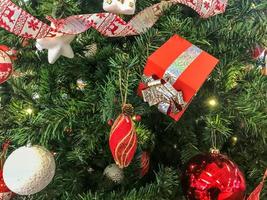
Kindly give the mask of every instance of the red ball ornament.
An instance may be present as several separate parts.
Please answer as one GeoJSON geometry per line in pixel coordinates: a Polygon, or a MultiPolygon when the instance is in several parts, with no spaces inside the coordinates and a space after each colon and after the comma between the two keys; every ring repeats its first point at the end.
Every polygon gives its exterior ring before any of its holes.
{"type": "Polygon", "coordinates": [[[135,115],[133,118],[134,121],[140,122],[142,120],[142,116],[140,115],[135,115]]]}
{"type": "Polygon", "coordinates": [[[0,200],[10,200],[12,198],[13,194],[6,185],[3,179],[3,171],[0,171],[0,200]]]}
{"type": "Polygon", "coordinates": [[[135,154],[137,147],[137,136],[136,131],[134,125],[134,123],[129,115],[123,114],[121,114],[115,121],[111,129],[110,135],[109,142],[110,149],[114,159],[119,168],[123,168],[129,166],[135,154]]]}
{"type": "Polygon", "coordinates": [[[188,200],[243,200],[244,198],[246,188],[245,179],[242,173],[239,169],[236,164],[231,161],[228,157],[218,153],[210,153],[208,154],[201,154],[194,157],[189,161],[185,170],[182,176],[182,185],[185,195],[188,200]]]}
{"type": "Polygon", "coordinates": [[[109,126],[112,126],[114,122],[114,120],[113,119],[109,119],[107,123],[108,123],[109,126]]]}
{"type": "Polygon", "coordinates": [[[11,75],[12,74],[13,68],[11,60],[9,56],[5,51],[1,50],[0,51],[0,84],[1,84],[7,81],[11,75]]]}

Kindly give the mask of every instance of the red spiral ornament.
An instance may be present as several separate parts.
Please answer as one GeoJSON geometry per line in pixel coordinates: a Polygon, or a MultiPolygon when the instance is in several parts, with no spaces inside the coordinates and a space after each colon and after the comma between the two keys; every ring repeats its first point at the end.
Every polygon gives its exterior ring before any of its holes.
{"type": "Polygon", "coordinates": [[[113,125],[111,129],[109,141],[110,150],[117,165],[121,168],[128,167],[134,157],[137,147],[137,138],[136,131],[134,125],[134,123],[129,115],[121,114],[116,120],[113,125]]]}

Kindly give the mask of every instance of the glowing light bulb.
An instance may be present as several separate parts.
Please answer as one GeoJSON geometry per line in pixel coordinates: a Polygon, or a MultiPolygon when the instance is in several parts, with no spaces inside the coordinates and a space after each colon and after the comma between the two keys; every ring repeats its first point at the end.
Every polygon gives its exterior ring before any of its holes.
{"type": "Polygon", "coordinates": [[[33,114],[33,109],[32,108],[28,108],[25,110],[26,114],[30,115],[33,114]]]}
{"type": "Polygon", "coordinates": [[[208,104],[212,107],[214,107],[218,105],[218,103],[216,99],[214,98],[210,99],[209,98],[208,104]]]}

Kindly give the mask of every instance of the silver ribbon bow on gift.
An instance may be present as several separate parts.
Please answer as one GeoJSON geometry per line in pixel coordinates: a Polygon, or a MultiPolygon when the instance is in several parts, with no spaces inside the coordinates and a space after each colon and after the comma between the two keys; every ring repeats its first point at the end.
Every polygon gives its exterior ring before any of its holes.
{"type": "Polygon", "coordinates": [[[148,102],[150,106],[157,105],[158,105],[158,108],[162,113],[167,114],[171,113],[176,114],[180,112],[181,110],[185,108],[187,103],[184,100],[182,91],[177,91],[172,85],[169,81],[165,81],[161,79],[156,79],[152,77],[143,77],[144,81],[147,85],[147,88],[143,90],[142,91],[143,98],[145,102],[148,102]]]}

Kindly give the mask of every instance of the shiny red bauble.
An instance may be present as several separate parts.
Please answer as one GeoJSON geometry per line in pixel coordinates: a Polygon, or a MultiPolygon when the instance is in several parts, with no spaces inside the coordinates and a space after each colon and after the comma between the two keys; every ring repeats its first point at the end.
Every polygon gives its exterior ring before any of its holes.
{"type": "Polygon", "coordinates": [[[111,126],[113,125],[114,121],[113,119],[109,119],[107,122],[108,125],[111,126]]]}
{"type": "Polygon", "coordinates": [[[134,121],[139,122],[142,120],[142,116],[140,115],[135,115],[133,118],[134,121]]]}
{"type": "Polygon", "coordinates": [[[231,161],[228,157],[218,153],[209,153],[207,154],[201,154],[194,157],[189,161],[187,165],[185,170],[182,175],[182,184],[183,190],[185,195],[188,200],[243,200],[244,198],[246,188],[245,179],[242,173],[239,169],[237,165],[231,161]]]}

